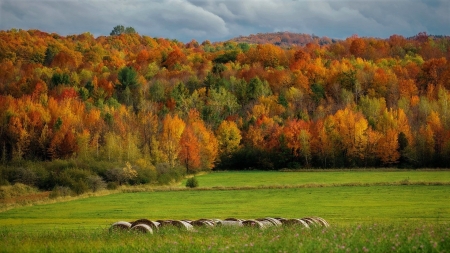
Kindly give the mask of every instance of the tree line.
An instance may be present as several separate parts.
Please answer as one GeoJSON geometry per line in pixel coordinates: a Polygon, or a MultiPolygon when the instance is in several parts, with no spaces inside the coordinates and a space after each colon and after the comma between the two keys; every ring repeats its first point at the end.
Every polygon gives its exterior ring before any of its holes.
{"type": "Polygon", "coordinates": [[[0,157],[3,165],[23,161],[50,161],[71,159],[78,161],[104,161],[149,170],[157,176],[178,167],[187,173],[215,169],[241,169],[320,168],[361,166],[442,167],[448,165],[450,154],[450,39],[445,36],[431,36],[421,33],[411,38],[394,35],[387,39],[353,37],[327,44],[309,43],[305,46],[280,47],[272,44],[237,43],[232,41],[216,43],[191,41],[187,43],[140,35],[128,28],[116,27],[110,36],[95,37],[88,33],[66,36],[34,30],[18,30],[0,31],[0,157]]]}

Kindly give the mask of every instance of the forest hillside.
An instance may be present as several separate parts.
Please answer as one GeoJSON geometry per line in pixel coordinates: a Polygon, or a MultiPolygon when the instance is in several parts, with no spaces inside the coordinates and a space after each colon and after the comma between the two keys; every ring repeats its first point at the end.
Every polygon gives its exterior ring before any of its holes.
{"type": "MultiPolygon", "coordinates": [[[[352,167],[356,166],[443,167],[450,163],[450,38],[443,36],[431,36],[421,33],[411,38],[393,35],[386,39],[351,37],[344,40],[329,41],[311,36],[312,41],[305,40],[304,46],[297,46],[293,42],[289,47],[273,45],[271,40],[261,44],[230,41],[218,43],[192,41],[188,43],[140,35],[134,32],[95,37],[89,33],[65,36],[34,30],[18,30],[0,31],[0,155],[3,184],[28,181],[47,189],[70,182],[83,182],[90,177],[116,183],[146,183],[168,175],[216,169],[259,169],[352,167]],[[26,164],[27,161],[70,161],[70,171],[46,165],[37,169],[10,164],[26,164]],[[116,164],[108,167],[96,163],[116,164]]],[[[279,42],[291,41],[281,32],[279,42]]]]}

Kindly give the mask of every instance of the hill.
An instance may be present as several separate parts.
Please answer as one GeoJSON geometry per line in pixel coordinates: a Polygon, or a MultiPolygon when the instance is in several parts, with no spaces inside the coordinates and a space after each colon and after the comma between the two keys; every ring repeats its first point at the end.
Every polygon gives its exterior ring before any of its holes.
{"type": "Polygon", "coordinates": [[[300,46],[305,46],[309,43],[315,43],[321,45],[327,45],[332,44],[338,41],[338,40],[325,37],[319,37],[313,34],[294,33],[285,31],[286,32],[266,33],[261,33],[253,34],[246,36],[241,36],[228,40],[239,43],[260,44],[273,44],[281,47],[300,46]]]}

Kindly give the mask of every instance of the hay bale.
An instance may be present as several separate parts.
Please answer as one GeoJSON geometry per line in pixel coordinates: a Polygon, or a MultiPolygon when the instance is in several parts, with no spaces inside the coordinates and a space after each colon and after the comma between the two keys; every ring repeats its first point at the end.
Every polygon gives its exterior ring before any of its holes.
{"type": "Polygon", "coordinates": [[[146,233],[153,234],[153,230],[152,229],[149,225],[141,223],[142,224],[138,224],[134,226],[130,229],[130,231],[134,231],[142,233],[146,233]]]}
{"type": "Polygon", "coordinates": [[[110,232],[119,231],[128,231],[131,227],[131,223],[124,221],[119,221],[114,223],[113,223],[109,229],[110,232]]]}
{"type": "Polygon", "coordinates": [[[329,227],[330,226],[328,222],[324,219],[320,217],[311,217],[316,220],[325,227],[329,227]]]}
{"type": "Polygon", "coordinates": [[[154,230],[158,230],[160,225],[160,223],[155,221],[153,221],[146,219],[140,219],[131,223],[131,228],[139,224],[145,224],[151,227],[153,231],[154,230]]]}
{"type": "Polygon", "coordinates": [[[156,220],[158,221],[155,221],[159,223],[159,227],[163,227],[172,226],[172,220],[156,220]]]}
{"type": "MultiPolygon", "coordinates": [[[[265,226],[266,225],[261,222],[257,220],[251,219],[248,220],[246,220],[241,223],[245,226],[253,227],[257,227],[264,230],[265,226]]],[[[272,224],[269,222],[268,222],[268,223],[272,224]]]]}
{"type": "Polygon", "coordinates": [[[184,221],[180,220],[172,220],[171,223],[172,225],[177,227],[181,229],[185,229],[186,231],[190,231],[194,230],[193,226],[190,224],[184,221]]]}
{"type": "Polygon", "coordinates": [[[225,221],[244,221],[242,219],[232,218],[226,218],[225,221]]]}
{"type": "Polygon", "coordinates": [[[284,226],[287,226],[298,225],[302,226],[306,228],[310,228],[308,224],[304,221],[300,219],[285,219],[281,221],[284,226]]]}
{"type": "Polygon", "coordinates": [[[283,224],[280,221],[274,218],[268,217],[264,218],[256,219],[261,222],[269,222],[268,226],[280,226],[283,224]]]}
{"type": "Polygon", "coordinates": [[[318,227],[322,227],[322,223],[319,220],[312,217],[305,217],[300,219],[304,221],[311,227],[311,226],[318,227]]]}
{"type": "Polygon", "coordinates": [[[281,222],[279,223],[284,223],[282,222],[288,219],[280,217],[275,217],[277,218],[273,218],[275,219],[279,221],[281,222]]]}
{"type": "Polygon", "coordinates": [[[216,222],[217,226],[223,226],[238,227],[242,227],[243,225],[242,221],[238,220],[237,221],[233,220],[217,220],[216,222]]]}
{"type": "Polygon", "coordinates": [[[198,219],[200,220],[191,221],[193,222],[189,223],[195,227],[213,227],[215,226],[215,222],[213,220],[205,219],[198,219]]]}

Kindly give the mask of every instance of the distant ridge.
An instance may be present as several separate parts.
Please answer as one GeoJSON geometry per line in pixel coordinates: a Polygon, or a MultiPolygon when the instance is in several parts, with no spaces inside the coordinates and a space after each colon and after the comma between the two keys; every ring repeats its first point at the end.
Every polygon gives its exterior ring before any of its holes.
{"type": "Polygon", "coordinates": [[[283,47],[300,46],[304,46],[310,43],[316,43],[320,45],[325,45],[332,44],[338,41],[338,40],[325,37],[319,37],[313,34],[314,35],[300,33],[284,32],[278,32],[274,33],[261,33],[253,34],[246,36],[241,36],[230,39],[229,41],[232,41],[240,43],[259,44],[263,44],[268,43],[283,47]]]}

